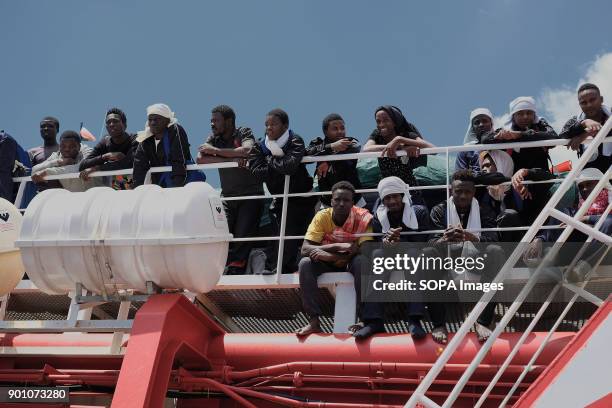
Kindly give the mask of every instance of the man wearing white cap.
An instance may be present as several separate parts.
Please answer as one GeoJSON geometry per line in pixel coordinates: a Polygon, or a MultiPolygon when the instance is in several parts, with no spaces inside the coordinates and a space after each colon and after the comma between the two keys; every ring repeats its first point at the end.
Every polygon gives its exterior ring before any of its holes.
{"type": "MultiPolygon", "coordinates": [[[[483,108],[476,108],[470,114],[468,128],[464,140],[464,145],[475,144],[480,144],[482,136],[492,131],[493,129],[493,115],[489,109],[483,108]]],[[[465,169],[470,170],[476,174],[480,173],[480,169],[477,152],[471,151],[463,151],[458,154],[455,165],[455,171],[465,169]]]]}
{"type": "MultiPolygon", "coordinates": [[[[578,200],[573,207],[569,207],[561,210],[566,214],[573,217],[594,189],[598,182],[605,175],[597,168],[586,168],[581,173],[576,182],[579,194],[578,200]]],[[[597,263],[606,246],[596,241],[590,244],[572,270],[568,272],[568,279],[575,281],[582,279],[587,272],[597,263]]],[[[597,223],[612,201],[612,185],[608,182],[594,200],[581,221],[592,226],[597,223]]],[[[555,242],[561,234],[562,229],[545,229],[538,233],[523,256],[526,263],[540,258],[542,254],[542,243],[546,242],[551,243],[555,242]]],[[[555,263],[561,265],[568,265],[576,254],[577,247],[573,246],[568,250],[559,252],[555,263]]],[[[612,214],[608,214],[602,224],[599,230],[606,235],[612,235],[612,214]]],[[[588,237],[581,232],[574,230],[566,242],[570,243],[585,242],[588,237]]],[[[548,220],[547,225],[560,225],[560,221],[552,217],[548,220]]]]}
{"type": "MultiPolygon", "coordinates": [[[[560,135],[561,138],[570,138],[571,140],[567,147],[578,151],[579,156],[584,152],[584,148],[582,144],[588,137],[594,137],[611,115],[610,108],[603,104],[603,98],[598,87],[590,83],[585,83],[579,87],[577,92],[578,100],[581,110],[579,114],[569,119],[564,126],[560,135]]],[[[612,164],[612,142],[600,144],[597,152],[592,156],[585,167],[594,167],[599,169],[603,174],[612,164]]],[[[612,131],[607,135],[612,137],[612,131]]]]}
{"type": "Polygon", "coordinates": [[[187,182],[187,174],[186,165],[193,162],[189,148],[189,143],[187,135],[183,127],[178,124],[178,120],[168,105],[159,103],[147,107],[147,121],[144,131],[138,133],[136,140],[140,143],[134,155],[133,182],[133,188],[143,184],[147,173],[151,167],[166,166],[172,166],[171,173],[152,173],[152,182],[163,187],[181,187],[187,182]]]}
{"type": "MultiPolygon", "coordinates": [[[[546,120],[537,115],[535,101],[531,96],[522,96],[514,99],[510,104],[510,119],[502,128],[483,136],[482,143],[525,142],[558,139],[558,135],[546,120]]],[[[532,185],[528,187],[522,184],[527,169],[539,168],[548,173],[550,159],[547,147],[518,148],[510,151],[514,163],[515,175],[513,179],[513,186],[524,201],[522,216],[528,222],[532,222],[548,200],[548,192],[550,187],[548,184],[532,185]]]]}

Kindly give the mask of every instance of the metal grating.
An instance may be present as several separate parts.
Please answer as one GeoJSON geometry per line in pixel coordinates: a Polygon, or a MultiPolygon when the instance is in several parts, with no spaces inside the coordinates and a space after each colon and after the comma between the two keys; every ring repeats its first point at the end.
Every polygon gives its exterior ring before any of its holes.
{"type": "MultiPolygon", "coordinates": [[[[275,288],[268,289],[213,290],[205,295],[226,314],[245,332],[254,333],[285,333],[292,332],[307,324],[308,318],[302,310],[300,289],[285,289],[275,288]]],[[[334,298],[326,288],[320,288],[318,296],[318,300],[322,307],[323,313],[321,320],[322,329],[326,332],[331,333],[333,328],[334,298]]]]}
{"type": "Polygon", "coordinates": [[[25,292],[21,293],[11,294],[7,307],[5,318],[4,320],[62,320],[66,319],[71,300],[67,295],[48,295],[41,292],[25,292]]]}
{"type": "MultiPolygon", "coordinates": [[[[213,291],[205,295],[244,332],[257,333],[290,333],[307,323],[307,316],[302,312],[300,293],[299,289],[236,289],[213,291]]],[[[558,331],[577,331],[583,326],[596,309],[595,305],[585,302],[574,304],[558,331]]],[[[389,303],[385,310],[385,326],[388,333],[406,333],[408,330],[404,305],[389,303]]],[[[517,332],[524,331],[540,307],[538,303],[525,303],[505,329],[506,332],[517,332]]],[[[471,303],[456,303],[447,305],[447,329],[451,332],[457,331],[473,306],[471,303]]],[[[322,323],[323,330],[328,333],[332,333],[333,325],[334,299],[327,289],[321,288],[319,292],[319,300],[323,310],[322,323]]],[[[567,303],[559,302],[551,304],[536,327],[535,331],[548,331],[567,303]]],[[[496,308],[496,316],[501,317],[511,305],[509,303],[499,303],[496,308]]],[[[430,331],[433,327],[427,316],[423,321],[426,329],[430,331]]]]}

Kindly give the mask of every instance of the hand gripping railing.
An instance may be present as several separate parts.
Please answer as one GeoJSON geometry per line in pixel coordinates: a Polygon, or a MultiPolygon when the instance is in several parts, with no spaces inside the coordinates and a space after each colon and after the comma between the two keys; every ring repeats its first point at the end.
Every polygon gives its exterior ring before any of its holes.
{"type": "MultiPolygon", "coordinates": [[[[591,239],[596,238],[609,246],[612,246],[612,238],[598,231],[604,217],[603,216],[594,228],[584,226],[580,220],[610,177],[612,173],[612,168],[607,171],[572,219],[554,208],[569,188],[574,184],[579,174],[603,141],[612,128],[612,120],[608,119],[576,164],[566,177],[523,237],[520,243],[529,244],[546,221],[548,217],[552,216],[566,222],[567,226],[556,242],[565,242],[575,227],[585,234],[591,239]]],[[[493,290],[483,295],[427,374],[420,383],[404,407],[414,407],[419,403],[423,404],[428,407],[440,407],[439,405],[426,396],[428,389],[461,343],[487,304],[497,292],[493,290]]],[[[522,304],[527,295],[535,284],[540,273],[546,264],[555,257],[559,250],[558,244],[548,252],[531,277],[527,282],[494,330],[465,371],[441,407],[451,408],[470,378],[497,338],[522,304]]],[[[511,254],[493,281],[495,283],[501,283],[522,255],[523,249],[520,244],[511,254]]],[[[529,364],[502,404],[502,407],[507,402],[528,370],[529,364]]],[[[536,316],[539,320],[539,318],[554,295],[548,297],[536,316]]],[[[530,363],[532,364],[545,346],[541,346],[530,363]]],[[[502,373],[511,359],[511,355],[500,369],[502,373]]],[[[483,404],[486,394],[478,401],[479,406],[483,404]]],[[[559,318],[552,331],[556,328],[563,318],[559,318]]],[[[532,330],[536,323],[532,323],[528,329],[532,330]]],[[[502,374],[494,378],[496,382],[502,374]]],[[[577,292],[572,302],[578,297],[577,292]]],[[[553,287],[553,293],[558,290],[553,287]]],[[[569,304],[564,313],[569,310],[569,304]]],[[[514,349],[511,354],[517,354],[514,349]]],[[[487,396],[491,389],[487,389],[487,396]]],[[[610,213],[608,208],[605,214],[610,213]]],[[[575,258],[572,264],[576,262],[575,258]]]]}

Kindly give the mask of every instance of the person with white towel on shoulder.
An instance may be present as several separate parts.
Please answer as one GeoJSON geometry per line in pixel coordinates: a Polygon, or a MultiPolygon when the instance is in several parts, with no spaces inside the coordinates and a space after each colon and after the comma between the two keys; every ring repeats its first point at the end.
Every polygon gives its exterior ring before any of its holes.
{"type": "MultiPolygon", "coordinates": [[[[284,188],[285,176],[290,175],[289,193],[304,193],[312,190],[313,180],[302,161],[306,151],[303,139],[289,128],[289,115],[281,109],[272,109],[266,116],[265,127],[266,131],[265,138],[256,143],[250,151],[248,166],[255,178],[264,182],[271,194],[283,194],[284,188]]],[[[306,197],[293,197],[288,200],[285,235],[289,236],[304,235],[314,215],[315,204],[319,200],[315,195],[306,197]]],[[[291,239],[284,242],[282,273],[292,273],[298,270],[298,253],[300,240],[291,239]]],[[[271,241],[267,249],[267,256],[265,274],[272,274],[276,272],[278,241],[271,241]]],[[[273,226],[276,232],[280,231],[283,199],[275,197],[270,207],[270,212],[273,226]]]]}
{"type": "MultiPolygon", "coordinates": [[[[472,245],[465,245],[469,243],[477,243],[486,242],[491,244],[484,246],[479,246],[479,256],[483,256],[485,260],[485,268],[481,271],[480,282],[491,282],[503,264],[505,257],[503,249],[498,245],[492,243],[499,242],[499,233],[492,231],[480,231],[483,229],[496,227],[496,215],[489,207],[481,207],[475,197],[476,186],[474,174],[468,170],[460,170],[453,174],[451,186],[451,195],[448,200],[434,207],[430,213],[431,222],[433,230],[443,230],[444,232],[433,235],[429,242],[436,244],[450,244],[452,257],[465,256],[466,249],[477,249],[472,245]]],[[[484,341],[491,335],[491,328],[494,318],[495,303],[491,302],[485,308],[478,319],[475,328],[479,341],[484,341]]],[[[434,328],[432,335],[435,341],[445,344],[447,337],[446,328],[442,325],[434,328]]],[[[439,246],[426,250],[425,256],[441,256],[440,250],[446,253],[446,249],[439,246]]]]}

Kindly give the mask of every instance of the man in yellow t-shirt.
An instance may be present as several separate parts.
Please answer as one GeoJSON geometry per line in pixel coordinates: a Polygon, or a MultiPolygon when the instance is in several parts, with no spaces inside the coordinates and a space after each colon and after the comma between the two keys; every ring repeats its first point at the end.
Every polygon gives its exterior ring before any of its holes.
{"type": "Polygon", "coordinates": [[[320,211],[315,215],[308,228],[301,251],[303,257],[299,264],[300,285],[304,310],[310,317],[309,324],[295,332],[300,336],[321,332],[319,317],[322,313],[320,305],[316,301],[318,290],[317,280],[320,275],[326,272],[350,271],[355,278],[356,291],[359,299],[361,267],[366,265],[366,257],[360,254],[359,247],[365,241],[372,240],[372,237],[360,237],[355,234],[372,233],[371,222],[372,216],[367,210],[354,206],[354,198],[355,190],[352,184],[344,180],[335,184],[332,188],[331,207],[320,211]]]}

